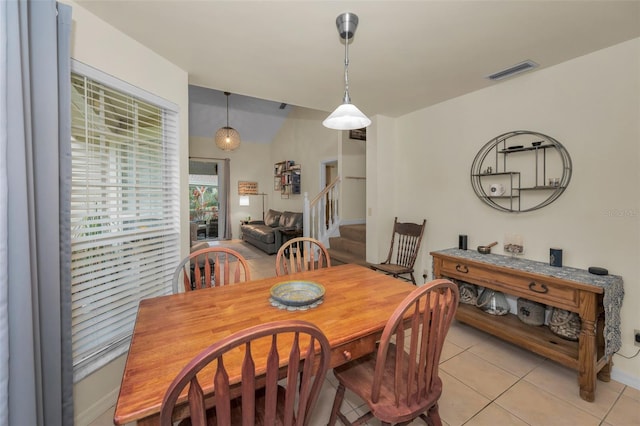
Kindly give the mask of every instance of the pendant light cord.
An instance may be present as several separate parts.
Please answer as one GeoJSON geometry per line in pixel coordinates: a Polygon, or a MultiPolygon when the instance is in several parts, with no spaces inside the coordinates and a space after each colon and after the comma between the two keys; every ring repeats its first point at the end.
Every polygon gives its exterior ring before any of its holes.
{"type": "Polygon", "coordinates": [[[349,94],[348,71],[349,60],[348,53],[349,38],[347,34],[344,39],[345,41],[345,62],[344,60],[345,68],[344,72],[345,88],[345,92],[344,96],[343,103],[348,103],[350,104],[351,102],[349,94]]]}
{"type": "Polygon", "coordinates": [[[230,92],[225,92],[226,100],[226,126],[227,140],[229,137],[229,109],[228,102],[230,94],[230,92]]]}

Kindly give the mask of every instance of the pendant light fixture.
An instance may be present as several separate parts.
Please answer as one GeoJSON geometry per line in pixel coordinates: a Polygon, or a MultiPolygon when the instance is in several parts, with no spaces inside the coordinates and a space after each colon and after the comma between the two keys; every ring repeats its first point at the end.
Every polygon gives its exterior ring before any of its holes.
{"type": "Polygon", "coordinates": [[[371,120],[362,113],[356,106],[352,104],[349,93],[348,74],[349,57],[348,56],[348,48],[349,42],[353,37],[358,24],[358,18],[356,14],[346,12],[340,15],[336,19],[336,24],[340,37],[344,40],[345,46],[344,74],[345,88],[343,103],[331,114],[322,122],[324,126],[331,129],[342,130],[352,130],[364,128],[371,124],[371,120]]]}
{"type": "Polygon", "coordinates": [[[233,128],[229,126],[229,100],[230,92],[224,92],[226,99],[226,107],[227,117],[226,126],[222,127],[218,129],[215,135],[215,142],[217,146],[221,149],[225,151],[232,151],[238,148],[240,144],[240,136],[238,132],[233,128]]]}

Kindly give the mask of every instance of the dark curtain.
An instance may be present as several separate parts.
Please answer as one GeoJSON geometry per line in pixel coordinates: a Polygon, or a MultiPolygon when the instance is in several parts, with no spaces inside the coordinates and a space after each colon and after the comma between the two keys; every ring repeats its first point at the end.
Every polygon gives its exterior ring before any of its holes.
{"type": "Polygon", "coordinates": [[[231,214],[231,209],[230,200],[231,196],[230,187],[230,159],[226,158],[224,161],[224,183],[223,181],[225,198],[224,199],[225,207],[224,230],[223,239],[232,239],[231,214]]]}

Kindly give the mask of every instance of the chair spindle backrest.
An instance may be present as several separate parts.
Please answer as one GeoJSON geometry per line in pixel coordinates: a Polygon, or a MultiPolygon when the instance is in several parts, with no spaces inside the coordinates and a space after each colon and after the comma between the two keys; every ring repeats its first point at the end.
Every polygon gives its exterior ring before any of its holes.
{"type": "Polygon", "coordinates": [[[288,275],[292,273],[331,267],[331,262],[330,257],[326,248],[321,242],[315,239],[306,237],[300,237],[289,240],[283,244],[278,251],[276,258],[276,276],[288,275]]]}
{"type": "Polygon", "coordinates": [[[296,320],[288,320],[268,323],[252,327],[236,333],[208,347],[187,364],[170,385],[163,399],[160,415],[161,426],[171,426],[174,408],[184,388],[190,386],[187,395],[192,425],[207,425],[204,395],[208,383],[213,383],[215,407],[215,417],[219,425],[230,425],[232,408],[241,405],[243,426],[256,424],[275,425],[278,411],[284,413],[284,424],[307,425],[329,366],[330,345],[325,335],[314,325],[308,322],[296,320]],[[234,397],[233,386],[229,380],[229,370],[232,366],[227,355],[242,350],[240,401],[234,397]],[[280,368],[282,358],[288,360],[284,405],[278,400],[278,381],[282,379],[280,368]],[[213,363],[214,378],[207,377],[204,388],[197,376],[203,369],[213,363]],[[265,388],[265,406],[256,406],[256,391],[265,388]],[[261,368],[261,373],[257,373],[255,360],[264,360],[266,354],[266,365],[261,368]],[[262,422],[257,422],[256,411],[265,416],[262,422]],[[265,338],[271,341],[266,343],[265,338]]]}
{"type": "Polygon", "coordinates": [[[375,372],[372,387],[372,399],[375,403],[378,399],[388,353],[395,337],[396,368],[394,378],[395,405],[411,406],[427,400],[433,390],[433,386],[440,383],[438,379],[438,367],[444,341],[458,306],[459,294],[457,286],[448,280],[438,279],[414,290],[396,309],[385,326],[377,352],[375,372]],[[408,363],[408,370],[402,371],[406,356],[408,363]],[[407,329],[406,321],[407,315],[411,315],[407,329]]]}
{"type": "Polygon", "coordinates": [[[394,222],[390,248],[387,259],[384,263],[393,263],[410,269],[414,266],[420,246],[426,224],[426,219],[421,225],[413,223],[399,223],[396,216],[394,222]],[[395,252],[396,262],[392,261],[395,252]]]}
{"type": "Polygon", "coordinates": [[[173,280],[174,293],[178,291],[178,287],[181,280],[185,292],[199,289],[250,281],[250,269],[246,260],[241,254],[234,250],[223,247],[210,247],[195,251],[181,261],[174,273],[173,280]]]}

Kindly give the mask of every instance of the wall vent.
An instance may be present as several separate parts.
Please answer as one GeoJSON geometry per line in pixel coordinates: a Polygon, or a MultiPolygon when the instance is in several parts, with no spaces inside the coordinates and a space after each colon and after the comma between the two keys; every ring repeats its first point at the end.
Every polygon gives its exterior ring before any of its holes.
{"type": "Polygon", "coordinates": [[[491,80],[495,81],[507,78],[520,73],[528,71],[537,67],[538,64],[530,60],[526,60],[526,61],[519,63],[508,68],[494,73],[485,77],[491,80]]]}

